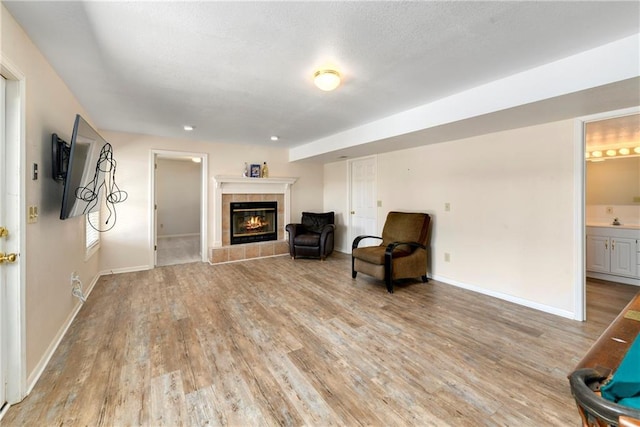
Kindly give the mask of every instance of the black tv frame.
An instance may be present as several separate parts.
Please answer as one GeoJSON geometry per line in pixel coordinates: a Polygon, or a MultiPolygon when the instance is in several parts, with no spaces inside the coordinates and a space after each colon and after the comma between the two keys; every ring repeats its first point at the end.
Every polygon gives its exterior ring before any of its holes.
{"type": "Polygon", "coordinates": [[[52,175],[53,179],[60,182],[64,182],[67,174],[71,148],[70,144],[62,139],[54,132],[52,135],[52,175]]]}

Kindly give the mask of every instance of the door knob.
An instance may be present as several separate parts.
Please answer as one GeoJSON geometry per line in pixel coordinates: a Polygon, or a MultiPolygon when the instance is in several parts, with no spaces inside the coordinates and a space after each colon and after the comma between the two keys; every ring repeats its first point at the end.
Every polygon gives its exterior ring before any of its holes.
{"type": "Polygon", "coordinates": [[[7,237],[9,233],[8,231],[9,230],[4,227],[0,227],[0,238],[7,237]]]}
{"type": "Polygon", "coordinates": [[[0,264],[6,262],[13,263],[15,262],[17,258],[17,254],[13,253],[3,254],[5,253],[0,252],[0,264]]]}

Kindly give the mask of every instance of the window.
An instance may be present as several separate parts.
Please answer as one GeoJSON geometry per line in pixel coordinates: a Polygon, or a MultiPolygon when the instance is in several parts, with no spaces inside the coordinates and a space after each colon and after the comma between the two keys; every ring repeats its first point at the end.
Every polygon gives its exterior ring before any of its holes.
{"type": "Polygon", "coordinates": [[[100,219],[100,211],[96,212],[92,212],[85,215],[85,226],[86,248],[86,253],[87,257],[93,254],[97,249],[99,245],[100,241],[100,234],[94,227],[98,228],[100,219]]]}

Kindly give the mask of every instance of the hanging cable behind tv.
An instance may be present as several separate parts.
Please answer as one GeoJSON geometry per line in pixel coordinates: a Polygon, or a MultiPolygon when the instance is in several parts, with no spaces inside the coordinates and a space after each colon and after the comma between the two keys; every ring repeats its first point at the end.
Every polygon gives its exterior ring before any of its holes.
{"type": "Polygon", "coordinates": [[[92,180],[87,185],[78,187],[75,192],[76,198],[86,203],[83,214],[87,214],[97,209],[100,202],[100,194],[104,191],[104,200],[108,214],[104,223],[105,227],[101,227],[102,223],[97,225],[88,221],[91,227],[99,232],[103,232],[111,230],[115,225],[117,218],[115,204],[123,202],[127,199],[128,195],[126,191],[120,190],[116,183],[115,175],[117,162],[113,157],[113,150],[111,144],[105,143],[101,149],[99,157],[96,163],[94,175],[92,180]]]}

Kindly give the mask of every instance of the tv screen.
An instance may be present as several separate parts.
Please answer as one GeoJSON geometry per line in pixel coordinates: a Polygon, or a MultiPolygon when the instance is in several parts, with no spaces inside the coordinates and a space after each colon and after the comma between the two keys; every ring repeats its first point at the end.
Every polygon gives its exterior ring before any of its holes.
{"type": "Polygon", "coordinates": [[[100,158],[102,149],[107,143],[80,115],[76,115],[70,146],[70,151],[64,185],[62,205],[60,218],[64,219],[84,215],[90,212],[99,211],[103,186],[96,187],[97,194],[93,194],[94,186],[89,185],[95,180],[102,181],[105,172],[98,168],[98,162],[100,158]]]}

